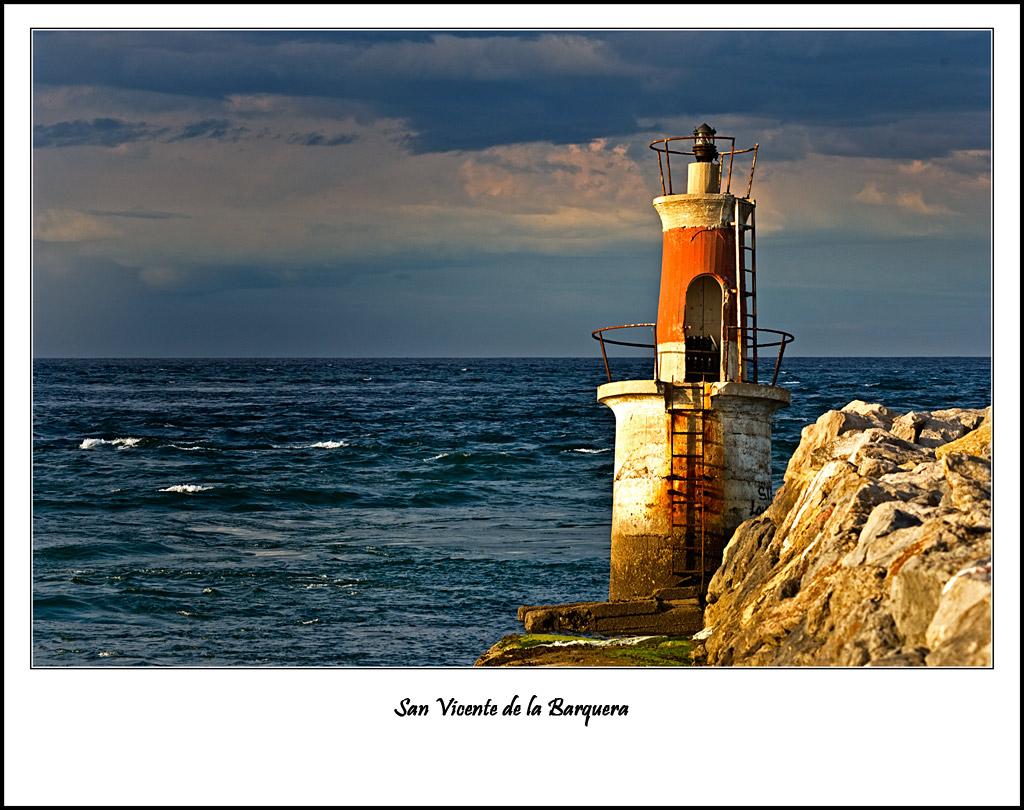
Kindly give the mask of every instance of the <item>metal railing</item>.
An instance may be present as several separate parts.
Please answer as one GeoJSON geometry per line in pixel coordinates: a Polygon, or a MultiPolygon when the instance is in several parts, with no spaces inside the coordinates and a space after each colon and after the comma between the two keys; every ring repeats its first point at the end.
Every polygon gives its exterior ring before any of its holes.
{"type": "Polygon", "coordinates": [[[744,359],[742,372],[744,376],[749,377],[746,382],[759,383],[759,355],[758,350],[762,348],[778,347],[773,373],[770,385],[775,386],[777,382],[782,361],[786,347],[795,340],[795,336],[785,331],[765,328],[756,328],[732,326],[729,331],[735,334],[744,331],[746,335],[740,335],[738,342],[743,351],[744,359]],[[777,336],[778,340],[763,343],[759,342],[761,333],[777,336]]]}
{"type": "MultiPolygon", "coordinates": [[[[611,370],[606,348],[606,344],[649,349],[653,350],[654,372],[654,380],[659,378],[658,354],[656,348],[656,323],[637,323],[611,326],[593,330],[592,336],[600,345],[607,381],[613,382],[611,370]],[[647,328],[651,329],[655,343],[643,343],[632,341],[615,340],[604,336],[605,332],[614,330],[647,328]]],[[[741,350],[752,350],[752,362],[745,361],[743,372],[747,382],[759,383],[757,358],[759,349],[765,348],[778,347],[770,385],[776,386],[786,346],[795,341],[795,336],[782,330],[748,327],[746,343],[742,339],[736,342],[741,350]],[[759,342],[761,333],[777,337],[775,341],[759,342]]],[[[729,328],[732,333],[740,331],[741,327],[734,326],[729,328]]],[[[689,349],[687,353],[705,353],[689,349]]]]}
{"type": "MultiPolygon", "coordinates": [[[[649,148],[657,153],[658,157],[662,196],[674,194],[671,165],[671,155],[693,156],[695,151],[682,149],[671,149],[670,143],[680,141],[696,141],[700,136],[691,135],[687,136],[675,136],[654,140],[649,144],[649,148]]],[[[717,145],[719,141],[729,141],[729,151],[719,151],[718,158],[724,165],[724,159],[728,157],[727,171],[722,193],[731,193],[731,182],[733,175],[735,156],[749,153],[753,154],[745,199],[750,198],[759,144],[740,150],[735,149],[735,138],[731,136],[716,136],[710,139],[717,145]]]]}
{"type": "Polygon", "coordinates": [[[612,326],[597,329],[592,332],[592,337],[599,342],[605,370],[608,382],[612,382],[612,377],[606,349],[606,344],[626,346],[641,348],[648,348],[654,350],[654,379],[658,379],[658,355],[656,349],[656,323],[637,323],[612,326]],[[651,328],[655,343],[643,343],[615,340],[604,337],[604,332],[623,329],[637,329],[640,328],[651,328]]]}

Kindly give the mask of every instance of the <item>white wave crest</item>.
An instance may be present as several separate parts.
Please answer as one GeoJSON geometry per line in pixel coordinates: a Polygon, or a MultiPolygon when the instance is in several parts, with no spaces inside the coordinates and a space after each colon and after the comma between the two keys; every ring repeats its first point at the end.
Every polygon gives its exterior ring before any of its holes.
{"type": "Polygon", "coordinates": [[[129,448],[135,447],[142,441],[141,438],[134,438],[130,437],[128,438],[117,438],[109,442],[115,446],[129,448]]]}
{"type": "Polygon", "coordinates": [[[120,448],[131,448],[135,447],[142,441],[141,438],[128,437],[126,438],[116,438],[112,440],[93,438],[87,438],[83,440],[79,446],[79,449],[90,449],[102,445],[109,445],[116,446],[120,448]]]}
{"type": "Polygon", "coordinates": [[[349,446],[349,443],[345,440],[341,440],[337,441],[320,441],[306,446],[311,449],[315,448],[320,449],[335,449],[349,446]]]}
{"type": "Polygon", "coordinates": [[[610,452],[612,448],[591,449],[587,448],[575,448],[566,452],[571,452],[587,454],[598,454],[608,452],[610,452]]]}
{"type": "Polygon", "coordinates": [[[174,444],[170,444],[170,448],[177,449],[185,451],[198,451],[210,449],[205,447],[197,445],[189,446],[182,446],[174,444]]]}
{"type": "Polygon", "coordinates": [[[175,485],[159,490],[161,492],[186,493],[194,493],[207,491],[213,488],[212,486],[208,486],[193,484],[181,484],[179,485],[175,485]]]}
{"type": "Polygon", "coordinates": [[[446,452],[443,452],[439,454],[425,459],[423,460],[428,461],[433,461],[448,457],[450,454],[446,452]]]}

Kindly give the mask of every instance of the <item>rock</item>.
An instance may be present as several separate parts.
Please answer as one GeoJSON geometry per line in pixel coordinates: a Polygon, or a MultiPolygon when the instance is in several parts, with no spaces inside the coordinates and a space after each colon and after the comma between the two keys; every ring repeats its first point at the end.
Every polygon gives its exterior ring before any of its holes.
{"type": "Polygon", "coordinates": [[[856,413],[866,418],[871,422],[878,424],[886,428],[890,427],[895,417],[891,411],[883,405],[875,403],[868,403],[861,400],[853,400],[841,409],[844,413],[856,413]]]}
{"type": "Polygon", "coordinates": [[[845,456],[848,461],[858,464],[858,471],[862,476],[875,477],[895,472],[934,459],[933,454],[895,436],[887,431],[877,428],[868,428],[861,432],[848,433],[835,442],[831,450],[832,457],[845,456]]]}
{"type": "Polygon", "coordinates": [[[962,437],[935,449],[936,458],[940,458],[951,452],[977,456],[991,460],[992,452],[992,441],[991,408],[987,408],[982,421],[978,427],[962,437]]]}
{"type": "Polygon", "coordinates": [[[944,500],[948,499],[951,507],[964,511],[969,510],[975,505],[990,511],[991,485],[991,464],[985,459],[957,453],[948,453],[941,459],[943,473],[948,487],[944,500]]]}
{"type": "Polygon", "coordinates": [[[894,653],[872,661],[868,665],[874,667],[895,667],[920,666],[925,664],[928,650],[922,647],[917,647],[906,651],[894,653]]]}
{"type": "Polygon", "coordinates": [[[916,441],[920,430],[923,426],[926,420],[926,415],[912,411],[894,420],[892,425],[891,432],[898,437],[912,443],[916,441]]]}
{"type": "Polygon", "coordinates": [[[916,541],[919,533],[916,529],[934,509],[903,501],[885,501],[876,506],[871,512],[860,533],[856,547],[843,558],[842,564],[847,567],[866,564],[878,565],[890,559],[904,548],[916,541]],[[914,528],[909,531],[899,531],[914,528]]]}
{"type": "Polygon", "coordinates": [[[931,651],[927,656],[927,663],[934,666],[989,666],[991,661],[991,559],[987,558],[978,561],[956,573],[944,586],[938,607],[926,632],[926,644],[931,651]]]}
{"type": "Polygon", "coordinates": [[[880,483],[896,491],[898,497],[906,502],[934,506],[939,505],[943,494],[943,486],[945,478],[942,466],[929,462],[924,462],[914,466],[912,470],[904,471],[882,475],[879,479],[880,483]]]}
{"type": "Polygon", "coordinates": [[[938,607],[943,588],[954,574],[973,560],[989,552],[991,535],[987,533],[977,533],[954,513],[938,516],[926,522],[920,527],[917,539],[898,555],[889,568],[889,596],[890,608],[902,637],[911,644],[924,646],[926,633],[938,607]]]}
{"type": "Polygon", "coordinates": [[[985,409],[946,409],[929,413],[911,412],[897,418],[892,422],[891,433],[905,440],[926,447],[935,448],[957,439],[974,430],[982,421],[986,413],[985,409]]]}
{"type": "Polygon", "coordinates": [[[978,409],[953,409],[896,416],[882,406],[856,401],[839,411],[830,411],[802,431],[801,443],[788,464],[784,482],[766,513],[741,524],[726,547],[723,563],[710,582],[703,624],[715,630],[704,641],[702,655],[710,665],[804,665],[889,666],[946,665],[987,666],[991,658],[989,619],[991,583],[972,572],[991,552],[991,471],[986,457],[964,452],[934,450],[986,424],[991,433],[990,412],[978,409]]]}
{"type": "Polygon", "coordinates": [[[986,420],[991,420],[991,407],[981,409],[950,409],[931,411],[930,416],[931,420],[947,422],[959,422],[963,427],[964,433],[972,431],[977,428],[986,420]]]}
{"type": "Polygon", "coordinates": [[[877,414],[869,408],[864,408],[865,403],[853,401],[840,411],[829,411],[822,415],[815,423],[804,428],[801,435],[801,442],[790,461],[787,470],[787,478],[790,468],[798,469],[807,466],[809,456],[845,432],[873,427],[887,428],[892,421],[877,414]]]}

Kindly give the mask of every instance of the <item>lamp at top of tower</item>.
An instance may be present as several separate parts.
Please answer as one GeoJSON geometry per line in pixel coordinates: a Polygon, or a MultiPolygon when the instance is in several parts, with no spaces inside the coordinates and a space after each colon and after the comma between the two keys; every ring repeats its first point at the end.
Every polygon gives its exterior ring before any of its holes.
{"type": "Polygon", "coordinates": [[[703,123],[693,130],[694,140],[693,153],[697,162],[710,162],[718,157],[718,151],[714,141],[716,130],[706,123],[703,123]]]}

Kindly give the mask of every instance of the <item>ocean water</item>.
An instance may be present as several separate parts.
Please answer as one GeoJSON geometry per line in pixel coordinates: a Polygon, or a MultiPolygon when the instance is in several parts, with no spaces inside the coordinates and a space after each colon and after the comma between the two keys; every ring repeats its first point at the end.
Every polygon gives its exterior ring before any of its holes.
{"type": "MultiPolygon", "coordinates": [[[[516,607],[521,604],[603,599],[607,588],[614,431],[612,413],[595,401],[595,387],[605,380],[599,358],[578,359],[348,360],[39,360],[34,363],[33,518],[33,663],[38,666],[467,666],[500,636],[517,630],[516,607]]],[[[990,361],[977,358],[788,358],[779,381],[793,392],[793,404],[775,416],[773,458],[776,486],[805,424],[855,398],[880,402],[900,411],[989,405],[990,361]]],[[[646,359],[617,359],[612,366],[617,379],[650,377],[646,359]]]]}

